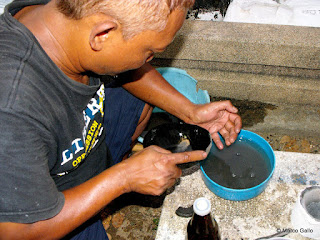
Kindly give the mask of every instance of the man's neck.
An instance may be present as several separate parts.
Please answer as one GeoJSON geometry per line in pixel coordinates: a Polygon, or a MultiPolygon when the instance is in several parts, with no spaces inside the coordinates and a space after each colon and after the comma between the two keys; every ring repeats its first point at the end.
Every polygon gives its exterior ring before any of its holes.
{"type": "Polygon", "coordinates": [[[88,76],[82,74],[84,71],[81,66],[77,67],[75,63],[79,63],[79,61],[75,59],[78,55],[72,54],[75,50],[71,47],[69,47],[69,42],[72,40],[68,30],[69,24],[66,23],[66,18],[55,10],[53,1],[45,5],[37,5],[25,7],[14,16],[17,20],[23,24],[31,31],[47,54],[56,65],[70,78],[81,83],[88,84],[89,80],[88,76]]]}

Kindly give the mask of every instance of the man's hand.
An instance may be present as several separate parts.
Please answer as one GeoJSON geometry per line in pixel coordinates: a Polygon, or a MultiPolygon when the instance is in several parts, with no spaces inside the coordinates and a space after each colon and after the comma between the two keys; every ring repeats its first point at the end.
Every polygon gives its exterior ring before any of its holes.
{"type": "Polygon", "coordinates": [[[190,124],[198,125],[208,130],[210,133],[214,142],[219,149],[223,149],[223,145],[220,139],[219,132],[225,140],[227,146],[231,145],[236,139],[239,132],[240,132],[242,125],[241,117],[237,114],[238,110],[232,105],[230,101],[220,101],[218,102],[212,102],[207,104],[199,105],[195,105],[192,113],[191,120],[190,124]]]}
{"type": "Polygon", "coordinates": [[[136,153],[129,158],[121,162],[120,164],[124,164],[123,179],[127,181],[128,191],[135,191],[143,194],[156,195],[160,195],[167,189],[175,184],[176,179],[180,177],[182,172],[180,168],[177,167],[178,164],[202,160],[208,155],[203,151],[196,151],[180,153],[173,153],[157,146],[151,146],[140,151],[136,153]]]}

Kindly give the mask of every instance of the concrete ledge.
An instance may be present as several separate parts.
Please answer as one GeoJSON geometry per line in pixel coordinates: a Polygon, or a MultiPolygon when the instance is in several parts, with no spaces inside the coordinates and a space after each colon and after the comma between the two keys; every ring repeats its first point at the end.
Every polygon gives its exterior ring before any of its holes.
{"type": "MultiPolygon", "coordinates": [[[[307,187],[320,184],[320,177],[319,173],[320,163],[320,154],[311,154],[284,152],[275,151],[276,163],[276,167],[273,176],[264,192],[252,199],[240,202],[226,200],[218,197],[207,188],[201,178],[200,171],[194,166],[194,171],[187,173],[183,172],[183,176],[179,184],[174,187],[166,197],[163,206],[160,220],[157,232],[156,240],[181,240],[185,239],[187,225],[190,218],[183,218],[179,217],[174,213],[179,206],[186,207],[192,205],[195,199],[203,196],[209,199],[212,205],[212,213],[218,223],[221,234],[221,239],[237,240],[241,239],[250,240],[274,234],[283,229],[301,231],[292,227],[290,218],[291,212],[300,192],[307,187]]],[[[291,232],[287,237],[298,240],[307,240],[308,238],[301,236],[299,233],[291,232]]]]}
{"type": "Polygon", "coordinates": [[[320,97],[320,43],[319,39],[320,33],[320,28],[273,25],[236,23],[186,20],[185,24],[178,34],[175,40],[164,53],[158,54],[153,61],[154,66],[169,66],[182,68],[199,81],[199,87],[208,90],[210,95],[241,99],[256,100],[276,104],[281,103],[318,105],[320,97]]]}
{"type": "MultiPolygon", "coordinates": [[[[256,133],[262,132],[269,133],[280,133],[284,135],[293,135],[303,137],[309,136],[318,137],[320,134],[320,106],[310,106],[290,105],[280,105],[273,109],[266,109],[266,115],[262,121],[251,126],[245,127],[245,129],[256,133]]],[[[320,143],[320,137],[319,140],[320,143]]]]}
{"type": "Polygon", "coordinates": [[[224,97],[226,96],[237,99],[245,99],[275,104],[283,103],[290,104],[307,104],[318,105],[320,97],[320,79],[305,78],[289,76],[270,75],[250,73],[243,73],[227,71],[212,70],[187,69],[188,73],[194,77],[199,81],[198,85],[201,89],[205,89],[214,96],[224,97]]]}

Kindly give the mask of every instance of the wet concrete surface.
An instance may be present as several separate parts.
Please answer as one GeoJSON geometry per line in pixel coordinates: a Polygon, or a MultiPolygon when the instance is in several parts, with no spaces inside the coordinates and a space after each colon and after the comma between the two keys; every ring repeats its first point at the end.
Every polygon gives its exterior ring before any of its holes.
{"type": "MultiPolygon", "coordinates": [[[[318,154],[320,150],[320,137],[319,132],[312,130],[317,121],[320,122],[320,108],[312,108],[309,113],[305,110],[310,108],[304,106],[299,106],[301,111],[296,110],[302,113],[306,116],[301,116],[296,119],[288,117],[292,123],[280,123],[285,115],[292,114],[292,108],[288,107],[278,106],[257,102],[238,100],[233,99],[232,102],[239,109],[239,113],[243,121],[243,128],[254,132],[258,134],[268,141],[274,151],[283,151],[318,154]],[[275,120],[274,111],[278,114],[279,128],[275,128],[271,121],[266,121],[271,114],[275,120]],[[285,112],[287,108],[290,113],[285,112]],[[303,127],[299,129],[300,124],[303,127]],[[280,107],[282,111],[278,111],[280,107]]],[[[150,196],[146,196],[134,193],[130,193],[120,197],[111,204],[102,212],[103,222],[110,239],[118,240],[133,239],[155,239],[161,212],[166,194],[158,197],[150,196]]],[[[167,121],[168,120],[154,113],[153,119],[148,127],[152,127],[157,124],[167,121]]],[[[298,181],[304,181],[304,176],[292,176],[298,181]]],[[[216,99],[212,98],[212,101],[222,100],[224,99],[216,99]]],[[[293,109],[297,109],[296,105],[293,109]]]]}

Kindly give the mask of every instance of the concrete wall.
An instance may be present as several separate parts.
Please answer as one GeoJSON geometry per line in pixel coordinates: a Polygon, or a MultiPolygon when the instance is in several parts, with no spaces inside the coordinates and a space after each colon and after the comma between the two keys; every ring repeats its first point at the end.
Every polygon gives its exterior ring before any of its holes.
{"type": "Polygon", "coordinates": [[[169,66],[183,68],[192,76],[199,81],[198,86],[207,90],[212,96],[252,100],[275,104],[285,103],[292,104],[302,104],[319,105],[320,101],[320,28],[274,25],[219,22],[186,20],[184,26],[178,33],[174,41],[164,53],[158,54],[152,63],[156,66],[169,66]]]}

